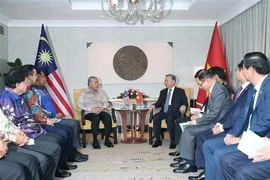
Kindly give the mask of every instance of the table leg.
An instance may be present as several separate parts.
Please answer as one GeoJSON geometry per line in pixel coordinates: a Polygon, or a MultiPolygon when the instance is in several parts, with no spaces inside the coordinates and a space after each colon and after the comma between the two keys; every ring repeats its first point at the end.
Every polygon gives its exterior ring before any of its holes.
{"type": "Polygon", "coordinates": [[[141,111],[140,118],[140,123],[141,129],[140,127],[141,132],[140,130],[141,134],[141,139],[144,139],[144,135],[145,125],[145,121],[146,115],[148,111],[141,111]]]}
{"type": "Polygon", "coordinates": [[[122,119],[122,123],[123,133],[124,139],[120,141],[122,142],[126,142],[127,140],[127,111],[119,111],[122,119]]]}
{"type": "Polygon", "coordinates": [[[130,112],[131,124],[131,138],[130,138],[132,142],[134,138],[134,112],[130,112]]]}
{"type": "Polygon", "coordinates": [[[137,136],[137,112],[134,112],[134,140],[136,140],[137,136]]]}

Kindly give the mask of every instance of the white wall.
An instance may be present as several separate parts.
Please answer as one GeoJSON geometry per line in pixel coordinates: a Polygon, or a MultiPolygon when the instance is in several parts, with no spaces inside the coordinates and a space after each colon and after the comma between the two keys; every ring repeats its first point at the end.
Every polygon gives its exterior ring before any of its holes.
{"type": "MultiPolygon", "coordinates": [[[[192,97],[195,98],[197,93],[197,86],[193,78],[193,68],[196,66],[203,66],[205,62],[213,29],[213,27],[163,27],[159,28],[155,27],[151,28],[67,28],[49,27],[47,30],[47,35],[54,49],[54,55],[58,62],[58,68],[61,69],[70,98],[73,99],[72,89],[86,87],[87,76],[86,57],[86,43],[89,42],[147,42],[174,42],[173,54],[174,74],[180,78],[179,86],[188,87],[193,87],[192,97]]],[[[12,61],[18,57],[23,61],[23,64],[34,63],[36,56],[40,34],[40,28],[33,28],[29,27],[25,28],[10,27],[8,31],[8,56],[12,61]]],[[[103,89],[106,90],[110,97],[117,97],[124,89],[131,88],[139,89],[143,91],[151,97],[158,97],[160,89],[164,87],[163,83],[164,79],[160,79],[160,83],[151,84],[147,83],[133,85],[132,81],[127,84],[103,84],[103,89]]],[[[157,61],[156,66],[160,65],[157,61]]]]}

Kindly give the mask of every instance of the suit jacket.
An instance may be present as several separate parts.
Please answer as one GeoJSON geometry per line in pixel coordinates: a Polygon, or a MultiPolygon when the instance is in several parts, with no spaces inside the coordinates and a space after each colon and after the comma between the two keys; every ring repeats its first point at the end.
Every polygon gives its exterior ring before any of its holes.
{"type": "Polygon", "coordinates": [[[232,99],[231,101],[230,95],[224,85],[223,85],[219,82],[216,81],[213,87],[210,97],[210,101],[208,107],[208,109],[209,113],[204,113],[202,117],[196,120],[196,124],[199,125],[208,125],[210,126],[216,124],[226,113],[229,109],[231,105],[232,99]]]}
{"type": "MultiPolygon", "coordinates": [[[[235,94],[235,93],[233,89],[230,85],[225,82],[221,82],[221,84],[223,84],[226,88],[228,91],[230,95],[231,96],[235,94]]],[[[202,110],[204,107],[204,112],[206,112],[208,104],[209,96],[207,96],[201,108],[202,110]]]]}
{"type": "Polygon", "coordinates": [[[242,92],[239,97],[235,100],[235,95],[233,101],[234,101],[224,117],[218,122],[222,124],[223,124],[223,129],[228,131],[234,124],[236,119],[237,119],[243,108],[246,102],[248,90],[253,88],[253,85],[250,83],[242,92]]]}
{"type": "MultiPolygon", "coordinates": [[[[188,104],[186,95],[184,90],[180,88],[176,87],[175,88],[172,97],[171,102],[170,109],[174,114],[177,113],[181,114],[180,113],[179,108],[183,105],[185,105],[188,109],[188,104]]],[[[166,100],[168,89],[168,88],[161,90],[160,93],[159,97],[156,103],[154,103],[154,104],[156,108],[160,108],[161,106],[161,110],[159,111],[163,111],[166,100]]]]}
{"type": "MultiPolygon", "coordinates": [[[[254,132],[260,136],[266,136],[266,134],[270,132],[270,76],[268,75],[264,80],[259,91],[258,97],[256,103],[252,116],[250,126],[250,130],[254,132]]],[[[235,124],[232,129],[227,133],[233,135],[236,137],[240,136],[243,132],[243,131],[247,129],[249,123],[248,110],[250,105],[253,105],[251,104],[253,93],[253,88],[250,88],[248,91],[247,99],[244,107],[242,111],[240,116],[236,120],[235,124]]]]}

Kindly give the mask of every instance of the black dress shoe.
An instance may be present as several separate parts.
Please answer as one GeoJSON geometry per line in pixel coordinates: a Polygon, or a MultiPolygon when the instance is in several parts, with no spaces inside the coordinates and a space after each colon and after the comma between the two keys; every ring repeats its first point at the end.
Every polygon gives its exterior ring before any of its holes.
{"type": "Polygon", "coordinates": [[[67,170],[72,170],[77,169],[77,165],[70,165],[66,163],[66,164],[61,166],[62,169],[67,170]]]}
{"type": "Polygon", "coordinates": [[[104,145],[108,147],[114,147],[114,145],[108,140],[106,141],[105,141],[104,145]]]}
{"type": "Polygon", "coordinates": [[[180,168],[185,166],[186,162],[187,161],[183,160],[175,163],[171,163],[170,166],[171,167],[173,167],[180,168]]]}
{"type": "Polygon", "coordinates": [[[172,156],[179,156],[181,154],[176,151],[174,152],[170,152],[169,155],[172,156]]]}
{"type": "Polygon", "coordinates": [[[189,178],[189,180],[205,180],[205,176],[198,178],[189,178]]]}
{"type": "Polygon", "coordinates": [[[160,139],[156,139],[153,145],[152,144],[152,148],[155,148],[162,145],[162,141],[160,139]]]}
{"type": "Polygon", "coordinates": [[[88,158],[87,157],[83,157],[79,154],[77,153],[74,158],[72,158],[68,157],[67,160],[69,162],[84,162],[88,160],[88,158]]]}
{"type": "Polygon", "coordinates": [[[174,158],[173,161],[180,162],[178,161],[182,161],[184,160],[180,157],[176,157],[178,158],[174,158]]]}
{"type": "Polygon", "coordinates": [[[175,173],[186,173],[193,172],[197,172],[197,167],[196,166],[192,166],[188,164],[185,165],[185,166],[177,168],[172,171],[175,173]]]}
{"type": "Polygon", "coordinates": [[[205,172],[203,171],[197,176],[189,176],[188,179],[191,180],[201,180],[205,179],[205,172]]]}
{"type": "Polygon", "coordinates": [[[82,154],[81,152],[77,151],[77,152],[81,157],[88,158],[90,156],[87,154],[82,154]]]}
{"type": "Polygon", "coordinates": [[[93,148],[96,149],[101,149],[100,144],[98,142],[94,142],[92,145],[93,148]]]}
{"type": "Polygon", "coordinates": [[[176,143],[175,145],[174,140],[171,139],[169,149],[175,149],[176,147],[176,143]]]}
{"type": "Polygon", "coordinates": [[[62,169],[57,169],[55,173],[55,176],[60,178],[64,178],[72,176],[70,175],[72,174],[62,169]]]}

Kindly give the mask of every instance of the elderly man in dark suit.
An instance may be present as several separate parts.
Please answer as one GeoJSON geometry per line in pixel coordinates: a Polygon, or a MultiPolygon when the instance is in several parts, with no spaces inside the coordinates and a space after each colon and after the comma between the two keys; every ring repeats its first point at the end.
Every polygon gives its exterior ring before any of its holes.
{"type": "Polygon", "coordinates": [[[204,90],[209,92],[209,103],[207,107],[206,113],[202,114],[199,113],[192,116],[188,127],[184,129],[178,147],[177,152],[173,152],[171,155],[178,152],[180,155],[179,161],[176,163],[172,163],[170,167],[178,167],[172,171],[178,173],[196,172],[197,168],[195,165],[194,157],[195,149],[195,138],[198,133],[205,130],[213,127],[226,113],[231,105],[231,101],[230,96],[226,88],[220,83],[216,81],[211,73],[206,70],[202,70],[196,79],[197,84],[204,90]]]}
{"type": "Polygon", "coordinates": [[[270,106],[269,102],[270,96],[270,78],[268,74],[270,73],[269,65],[267,57],[263,54],[259,52],[254,52],[244,55],[244,62],[243,71],[245,78],[253,84],[254,88],[250,88],[248,91],[247,98],[245,105],[237,119],[235,120],[235,124],[230,130],[227,134],[225,138],[221,137],[210,139],[204,142],[203,147],[203,151],[205,159],[205,175],[207,179],[212,180],[217,180],[222,179],[220,165],[220,160],[222,156],[228,153],[238,151],[237,146],[240,140],[241,135],[245,130],[249,129],[255,133],[262,137],[266,135],[270,130],[270,106]]]}
{"type": "MultiPolygon", "coordinates": [[[[236,72],[236,76],[237,80],[241,82],[241,86],[237,91],[234,97],[233,102],[230,108],[227,112],[225,116],[217,123],[216,124],[214,128],[206,130],[201,132],[196,135],[196,151],[195,155],[196,165],[201,168],[205,168],[205,161],[204,159],[202,147],[204,142],[208,139],[209,139],[213,138],[217,136],[221,136],[225,137],[227,132],[228,132],[233,125],[234,125],[235,121],[234,121],[241,112],[243,107],[244,107],[247,97],[247,93],[249,88],[253,87],[253,86],[250,82],[246,81],[246,79],[243,74],[243,70],[242,72],[244,60],[242,60],[238,65],[235,72],[236,72]]],[[[203,171],[197,176],[189,176],[189,180],[200,180],[205,178],[204,171],[203,171]]]]}
{"type": "Polygon", "coordinates": [[[160,138],[161,132],[161,121],[162,119],[166,119],[166,121],[171,140],[169,149],[172,149],[176,147],[175,142],[174,144],[175,126],[175,119],[179,118],[182,114],[184,114],[188,105],[187,98],[185,93],[183,89],[176,87],[175,88],[176,78],[173,74],[167,74],[165,77],[165,83],[166,89],[161,90],[157,102],[150,106],[149,111],[151,111],[155,109],[155,108],[159,108],[162,107],[160,111],[154,115],[153,119],[154,131],[154,136],[156,139],[152,147],[155,148],[162,145],[162,142],[160,138]]]}

